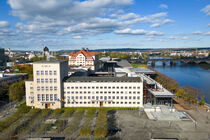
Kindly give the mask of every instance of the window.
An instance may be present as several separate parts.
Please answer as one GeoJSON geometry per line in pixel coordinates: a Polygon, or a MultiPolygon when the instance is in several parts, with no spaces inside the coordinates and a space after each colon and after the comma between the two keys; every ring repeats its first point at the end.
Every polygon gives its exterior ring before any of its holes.
{"type": "Polygon", "coordinates": [[[95,96],[92,96],[92,99],[95,99],[95,96]]]}
{"type": "Polygon", "coordinates": [[[112,96],[112,99],[115,99],[115,96],[112,96]]]}
{"type": "Polygon", "coordinates": [[[45,82],[46,83],[48,83],[48,79],[46,77],[45,82]]]}
{"type": "Polygon", "coordinates": [[[57,78],[54,78],[54,83],[57,83],[57,78]]]}
{"type": "Polygon", "coordinates": [[[136,99],[135,95],[133,98],[134,99],[136,99]]]}
{"type": "Polygon", "coordinates": [[[57,91],[57,86],[54,86],[54,90],[57,91]]]}
{"type": "Polygon", "coordinates": [[[50,85],[50,91],[54,90],[53,89],[52,85],[51,87],[50,85]]]}
{"type": "Polygon", "coordinates": [[[54,100],[55,102],[57,98],[57,94],[54,94],[54,100]]]}
{"type": "Polygon", "coordinates": [[[37,86],[37,91],[40,91],[40,86],[37,86]]]}
{"type": "Polygon", "coordinates": [[[33,89],[33,87],[30,87],[30,89],[33,89]]]}
{"type": "Polygon", "coordinates": [[[41,98],[40,94],[37,94],[37,101],[40,101],[41,99],[41,98]]]}
{"type": "Polygon", "coordinates": [[[43,87],[42,85],[41,90],[44,91],[44,86],[43,87]]]}
{"type": "Polygon", "coordinates": [[[127,96],[125,96],[125,99],[127,99],[127,96]]]}
{"type": "Polygon", "coordinates": [[[57,75],[57,71],[54,71],[54,75],[57,75]]]}
{"type": "Polygon", "coordinates": [[[123,96],[121,96],[121,99],[123,99],[123,96]]]}
{"type": "Polygon", "coordinates": [[[98,98],[100,97],[96,96],[96,100],[100,99],[98,98]]]}
{"type": "Polygon", "coordinates": [[[103,99],[103,96],[100,96],[100,99],[103,99]]]}
{"type": "Polygon", "coordinates": [[[50,94],[50,101],[53,101],[53,94],[50,94]]]}
{"type": "Polygon", "coordinates": [[[49,94],[46,94],[46,101],[49,101],[49,94]]]}
{"type": "Polygon", "coordinates": [[[44,71],[41,71],[41,75],[44,75],[44,71]]]}
{"type": "Polygon", "coordinates": [[[138,99],[140,99],[139,95],[137,98],[138,99]]]}
{"type": "Polygon", "coordinates": [[[45,101],[45,94],[42,94],[42,101],[45,101]]]}
{"type": "Polygon", "coordinates": [[[86,96],[84,96],[84,99],[86,99],[86,96]]]}
{"type": "Polygon", "coordinates": [[[89,97],[88,95],[88,99],[91,99],[90,95],[89,97]]]}
{"type": "Polygon", "coordinates": [[[111,96],[109,96],[109,99],[111,99],[111,96]]]}
{"type": "Polygon", "coordinates": [[[52,78],[49,79],[50,81],[51,84],[53,80],[52,78]]]}
{"type": "Polygon", "coordinates": [[[46,91],[50,90],[49,89],[47,85],[46,87],[46,91]]]}
{"type": "Polygon", "coordinates": [[[137,88],[138,89],[140,89],[139,85],[137,88]]]}
{"type": "Polygon", "coordinates": [[[37,73],[35,74],[40,75],[40,72],[38,71],[35,72],[37,73]]]}
{"type": "Polygon", "coordinates": [[[130,97],[129,95],[129,99],[132,99],[131,95],[130,97]]]}
{"type": "Polygon", "coordinates": [[[45,75],[48,75],[48,71],[45,71],[45,75]]]}
{"type": "Polygon", "coordinates": [[[44,79],[42,77],[41,82],[42,83],[44,83],[44,79]]]}
{"type": "Polygon", "coordinates": [[[136,89],[136,87],[133,87],[133,89],[136,89]]]}
{"type": "Polygon", "coordinates": [[[38,83],[40,83],[40,79],[38,77],[37,82],[38,83]]]}
{"type": "Polygon", "coordinates": [[[52,75],[52,71],[50,69],[49,74],[50,75],[52,75]]]}
{"type": "Polygon", "coordinates": [[[119,99],[119,96],[117,96],[116,99],[119,99]]]}

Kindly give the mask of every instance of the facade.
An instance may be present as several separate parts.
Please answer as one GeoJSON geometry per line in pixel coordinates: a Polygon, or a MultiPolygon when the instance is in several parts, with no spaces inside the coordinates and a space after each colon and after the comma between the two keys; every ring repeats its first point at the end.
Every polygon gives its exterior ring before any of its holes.
{"type": "Polygon", "coordinates": [[[42,108],[40,109],[49,108],[53,109],[60,108],[63,106],[62,102],[57,101],[56,99],[60,99],[63,98],[63,82],[64,77],[68,76],[68,62],[66,61],[62,61],[55,60],[53,61],[43,61],[35,62],[33,65],[33,80],[25,82],[26,88],[26,103],[28,106],[32,106],[36,108],[42,108]]]}
{"type": "Polygon", "coordinates": [[[139,77],[68,77],[68,65],[67,61],[41,61],[33,63],[33,73],[34,75],[33,80],[25,82],[26,86],[26,103],[28,106],[32,106],[36,108],[42,108],[40,109],[49,108],[54,109],[64,107],[143,107],[143,80],[139,77]]]}
{"type": "Polygon", "coordinates": [[[98,53],[94,52],[90,52],[83,49],[75,53],[69,53],[69,66],[74,67],[83,66],[81,67],[90,68],[92,70],[96,71],[98,68],[98,53]]]}
{"type": "Polygon", "coordinates": [[[69,77],[64,83],[64,93],[65,107],[143,107],[143,83],[141,78],[139,77],[69,77]]]}

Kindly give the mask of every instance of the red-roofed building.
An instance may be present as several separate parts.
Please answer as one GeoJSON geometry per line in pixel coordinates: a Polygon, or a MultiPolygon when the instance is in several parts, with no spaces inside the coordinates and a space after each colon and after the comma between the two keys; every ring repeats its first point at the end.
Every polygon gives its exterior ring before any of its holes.
{"type": "Polygon", "coordinates": [[[97,70],[98,66],[98,53],[96,52],[90,52],[83,49],[81,49],[81,50],[75,53],[71,52],[70,54],[69,52],[69,66],[76,67],[81,66],[86,68],[90,68],[92,70],[97,70]]]}

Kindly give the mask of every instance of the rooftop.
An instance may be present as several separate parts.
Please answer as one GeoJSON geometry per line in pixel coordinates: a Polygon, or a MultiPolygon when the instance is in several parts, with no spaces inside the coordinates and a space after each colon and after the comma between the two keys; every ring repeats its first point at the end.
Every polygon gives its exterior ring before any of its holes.
{"type": "Polygon", "coordinates": [[[132,68],[131,64],[126,60],[122,59],[121,61],[117,61],[117,65],[121,67],[127,67],[132,68]]]}
{"type": "Polygon", "coordinates": [[[52,59],[48,61],[48,60],[37,61],[33,63],[35,64],[38,63],[59,63],[68,62],[64,60],[60,60],[52,59]]]}
{"type": "Polygon", "coordinates": [[[147,68],[141,67],[137,67],[139,68],[131,68],[130,70],[133,72],[140,73],[151,74],[155,74],[155,72],[147,68]]]}
{"type": "Polygon", "coordinates": [[[67,82],[141,82],[141,78],[139,77],[69,77],[64,81],[67,82]]]}
{"type": "Polygon", "coordinates": [[[83,49],[81,49],[81,50],[75,53],[72,52],[68,54],[73,57],[78,57],[76,56],[82,53],[85,57],[91,57],[99,54],[96,52],[90,52],[86,51],[83,49]]]}

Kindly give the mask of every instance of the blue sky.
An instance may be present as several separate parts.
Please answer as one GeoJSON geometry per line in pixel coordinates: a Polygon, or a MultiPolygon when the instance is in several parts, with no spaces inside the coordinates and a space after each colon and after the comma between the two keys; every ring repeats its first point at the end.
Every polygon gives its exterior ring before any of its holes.
{"type": "Polygon", "coordinates": [[[201,47],[210,47],[210,0],[80,0],[10,0],[0,0],[0,47],[21,50],[40,50],[44,45],[48,46],[51,50],[74,49],[79,49],[83,47],[91,49],[110,48],[178,48],[201,47]]]}

